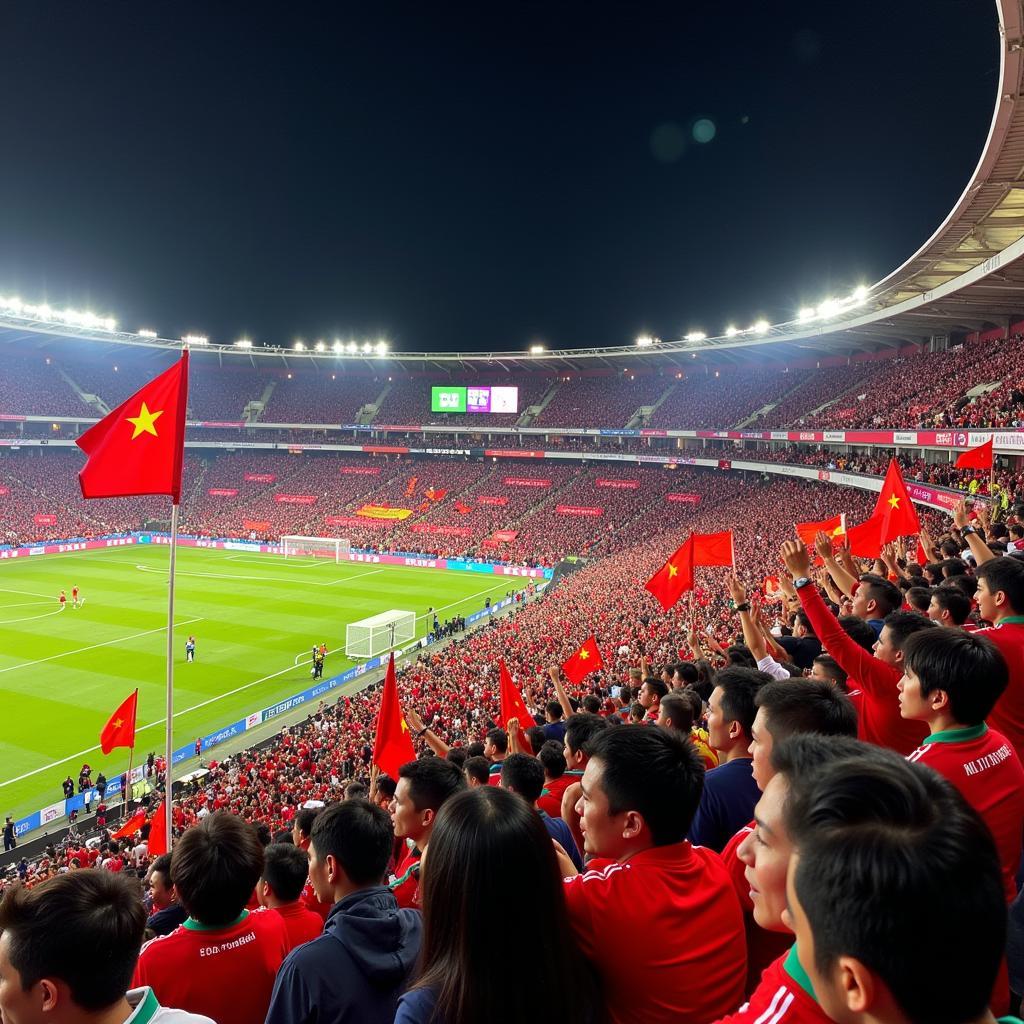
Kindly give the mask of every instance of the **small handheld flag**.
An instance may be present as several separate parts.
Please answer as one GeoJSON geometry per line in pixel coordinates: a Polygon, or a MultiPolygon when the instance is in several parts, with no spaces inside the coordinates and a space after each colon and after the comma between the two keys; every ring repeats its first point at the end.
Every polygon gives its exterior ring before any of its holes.
{"type": "Polygon", "coordinates": [[[514,683],[503,659],[499,659],[500,689],[500,715],[502,727],[507,729],[507,724],[510,718],[518,718],[520,725],[518,736],[518,741],[522,751],[528,754],[533,754],[532,745],[525,734],[525,729],[534,724],[534,719],[527,707],[519,690],[514,683]]]}
{"type": "Polygon", "coordinates": [[[372,761],[384,772],[397,780],[399,768],[404,764],[415,759],[415,752],[409,728],[403,717],[400,706],[394,664],[393,652],[389,660],[381,696],[381,702],[377,720],[372,761]]]}
{"type": "Polygon", "coordinates": [[[956,468],[975,469],[990,471],[994,463],[994,440],[991,436],[988,441],[975,448],[971,449],[960,454],[955,463],[956,468]]]}
{"type": "Polygon", "coordinates": [[[125,747],[133,748],[135,744],[136,721],[138,692],[137,688],[116,710],[103,728],[100,735],[100,744],[103,755],[108,755],[114,748],[125,747]]]}
{"type": "Polygon", "coordinates": [[[573,655],[562,664],[561,668],[568,679],[575,685],[579,685],[587,675],[604,667],[595,637],[591,636],[583,644],[573,655]]]}

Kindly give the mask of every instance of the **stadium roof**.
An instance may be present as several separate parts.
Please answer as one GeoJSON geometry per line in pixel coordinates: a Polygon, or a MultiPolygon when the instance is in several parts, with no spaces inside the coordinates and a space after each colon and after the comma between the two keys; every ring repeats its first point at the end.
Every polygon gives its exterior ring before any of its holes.
{"type": "MultiPolygon", "coordinates": [[[[301,349],[243,344],[207,344],[204,339],[192,339],[193,345],[227,363],[309,365],[355,372],[476,372],[515,371],[561,373],[601,368],[619,370],[632,364],[688,370],[696,359],[719,362],[788,362],[919,344],[991,328],[1005,328],[1024,317],[1024,82],[1024,0],[995,0],[999,19],[1000,71],[991,126],[976,169],[956,204],[929,239],[909,259],[873,286],[805,311],[792,321],[773,325],[763,322],[716,337],[691,336],[674,341],[638,339],[637,345],[547,350],[537,345],[528,350],[484,352],[379,352],[375,342],[321,342],[301,349]]],[[[43,347],[60,338],[92,340],[106,345],[161,350],[180,347],[183,341],[114,330],[110,323],[84,313],[57,324],[47,310],[0,311],[0,342],[43,347]]]]}

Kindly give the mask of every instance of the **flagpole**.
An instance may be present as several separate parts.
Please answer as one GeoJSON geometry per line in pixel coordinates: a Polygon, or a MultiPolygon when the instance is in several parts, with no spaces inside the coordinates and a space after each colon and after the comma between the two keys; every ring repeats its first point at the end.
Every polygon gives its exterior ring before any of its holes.
{"type": "Polygon", "coordinates": [[[122,795],[126,818],[130,814],[131,806],[131,777],[133,765],[134,745],[129,748],[128,770],[125,779],[125,787],[122,795]]]}
{"type": "Polygon", "coordinates": [[[172,506],[169,566],[168,597],[168,615],[166,637],[166,711],[165,738],[166,754],[164,807],[168,853],[171,848],[173,839],[172,826],[172,769],[173,747],[173,636],[176,554],[179,506],[175,501],[172,506]]]}

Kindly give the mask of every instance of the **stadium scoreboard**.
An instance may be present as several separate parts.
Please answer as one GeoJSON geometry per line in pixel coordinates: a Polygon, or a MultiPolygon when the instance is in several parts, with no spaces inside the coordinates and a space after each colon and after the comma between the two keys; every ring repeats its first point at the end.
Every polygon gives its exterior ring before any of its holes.
{"type": "Polygon", "coordinates": [[[518,412],[518,387],[510,386],[432,386],[431,411],[435,413],[504,413],[513,414],[518,412]]]}

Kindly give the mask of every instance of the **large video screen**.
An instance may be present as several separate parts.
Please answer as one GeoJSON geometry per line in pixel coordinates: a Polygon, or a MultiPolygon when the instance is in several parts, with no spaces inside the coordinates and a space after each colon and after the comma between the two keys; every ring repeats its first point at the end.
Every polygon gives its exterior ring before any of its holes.
{"type": "Polygon", "coordinates": [[[431,398],[431,411],[435,413],[498,413],[513,414],[518,413],[518,388],[501,386],[433,386],[431,398]]]}

